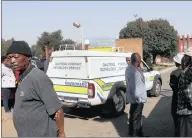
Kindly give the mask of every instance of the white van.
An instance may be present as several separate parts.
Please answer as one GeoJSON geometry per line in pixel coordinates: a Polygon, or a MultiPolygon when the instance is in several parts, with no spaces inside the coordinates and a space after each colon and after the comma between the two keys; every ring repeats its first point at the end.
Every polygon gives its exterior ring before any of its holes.
{"type": "MultiPolygon", "coordinates": [[[[127,65],[126,59],[131,57],[131,53],[102,52],[94,51],[86,51],[66,50],[64,51],[56,51],[52,53],[51,58],[48,69],[47,74],[53,82],[54,88],[59,98],[63,103],[65,105],[69,107],[86,108],[90,108],[91,106],[102,105],[103,113],[117,116],[124,112],[126,104],[126,100],[125,95],[126,91],[125,74],[125,70],[128,64],[127,65]]],[[[160,74],[158,71],[153,71],[148,67],[146,63],[142,61],[143,70],[146,81],[146,87],[148,91],[151,95],[159,96],[161,89],[162,82],[160,74]]]]}

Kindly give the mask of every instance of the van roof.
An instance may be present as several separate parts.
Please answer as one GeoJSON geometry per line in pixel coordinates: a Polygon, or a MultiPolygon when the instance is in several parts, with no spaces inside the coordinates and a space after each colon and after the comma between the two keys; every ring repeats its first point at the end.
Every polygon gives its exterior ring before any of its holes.
{"type": "Polygon", "coordinates": [[[56,51],[52,52],[51,58],[52,57],[70,57],[68,56],[75,57],[85,57],[83,56],[92,57],[107,57],[111,56],[115,57],[113,56],[118,57],[131,57],[131,55],[133,52],[124,53],[112,52],[95,51],[79,50],[65,50],[63,51],[56,51]]]}

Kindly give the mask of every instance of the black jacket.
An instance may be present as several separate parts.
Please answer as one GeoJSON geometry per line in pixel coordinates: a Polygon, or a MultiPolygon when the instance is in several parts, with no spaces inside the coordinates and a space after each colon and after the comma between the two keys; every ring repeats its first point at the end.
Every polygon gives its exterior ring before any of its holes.
{"type": "Polygon", "coordinates": [[[189,67],[187,68],[183,71],[182,72],[180,76],[178,88],[180,89],[178,91],[177,104],[178,102],[177,107],[177,114],[180,115],[192,115],[192,67],[189,67]]]}
{"type": "Polygon", "coordinates": [[[172,99],[171,108],[171,112],[172,114],[176,114],[177,103],[178,89],[178,84],[180,76],[182,69],[183,68],[179,67],[175,70],[171,72],[173,73],[170,74],[170,83],[169,84],[173,92],[172,99]]]}
{"type": "Polygon", "coordinates": [[[44,65],[42,61],[36,58],[32,58],[31,61],[31,63],[41,70],[44,70],[44,65]]]}

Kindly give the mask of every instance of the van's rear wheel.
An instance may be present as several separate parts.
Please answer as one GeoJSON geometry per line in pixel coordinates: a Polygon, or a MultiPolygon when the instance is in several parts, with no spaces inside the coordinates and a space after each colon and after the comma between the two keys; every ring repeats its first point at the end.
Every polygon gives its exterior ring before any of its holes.
{"type": "Polygon", "coordinates": [[[160,96],[161,92],[161,82],[158,78],[155,82],[155,85],[154,85],[152,90],[151,91],[152,95],[156,97],[160,96]]]}
{"type": "Polygon", "coordinates": [[[120,91],[117,91],[114,95],[112,99],[113,112],[112,113],[113,116],[118,116],[124,113],[124,112],[126,105],[126,98],[125,94],[122,90],[118,90],[120,91]]]}
{"type": "Polygon", "coordinates": [[[104,117],[116,117],[124,113],[124,112],[126,105],[126,97],[124,91],[120,90],[119,90],[111,97],[113,98],[108,99],[107,102],[103,105],[102,106],[102,112],[101,112],[104,117]]]}

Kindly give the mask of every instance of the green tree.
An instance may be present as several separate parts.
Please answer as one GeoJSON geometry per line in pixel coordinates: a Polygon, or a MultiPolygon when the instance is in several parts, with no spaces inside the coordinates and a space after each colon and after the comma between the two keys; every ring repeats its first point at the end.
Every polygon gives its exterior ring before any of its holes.
{"type": "Polygon", "coordinates": [[[155,64],[155,60],[157,55],[166,57],[170,57],[174,54],[176,50],[177,40],[177,31],[173,28],[175,27],[171,26],[167,20],[158,19],[158,20],[143,21],[142,18],[139,18],[134,21],[130,22],[127,23],[126,27],[120,30],[119,37],[120,39],[125,38],[142,38],[143,42],[143,51],[144,55],[143,56],[145,61],[150,58],[151,54],[153,57],[153,61],[155,64]]]}
{"type": "Polygon", "coordinates": [[[35,45],[33,45],[31,46],[32,56],[36,56],[36,47],[38,46],[35,45]]]}
{"type": "Polygon", "coordinates": [[[76,46],[76,42],[75,42],[71,39],[65,39],[64,41],[63,39],[62,45],[64,45],[63,50],[64,48],[73,50],[74,48],[77,49],[76,46]],[[65,46],[68,44],[69,45],[73,45],[75,47],[69,46],[70,47],[65,46]]]}
{"type": "Polygon", "coordinates": [[[33,56],[40,57],[40,55],[43,55],[42,51],[40,46],[36,45],[33,45],[32,44],[31,49],[33,56]]]}
{"type": "Polygon", "coordinates": [[[139,19],[127,23],[126,27],[122,28],[119,34],[119,38],[121,39],[130,38],[142,38],[143,42],[143,58],[146,59],[149,57],[150,57],[151,48],[151,44],[152,46],[154,36],[153,33],[150,28],[146,22],[144,22],[142,18],[139,18],[139,19]]]}
{"type": "Polygon", "coordinates": [[[170,24],[167,20],[159,19],[157,20],[152,20],[147,22],[149,26],[153,32],[155,38],[153,42],[152,48],[151,52],[153,56],[153,62],[155,63],[156,56],[159,55],[165,57],[171,57],[175,54],[177,45],[177,32],[174,27],[170,25],[170,24]]]}
{"type": "Polygon", "coordinates": [[[2,56],[6,56],[7,52],[7,50],[14,40],[14,38],[12,38],[8,40],[2,39],[1,48],[1,52],[2,56]]]}
{"type": "Polygon", "coordinates": [[[71,39],[66,39],[64,40],[63,40],[62,44],[75,44],[73,45],[77,44],[71,39]]]}
{"type": "Polygon", "coordinates": [[[62,32],[61,30],[57,30],[57,31],[51,33],[47,32],[43,32],[39,38],[38,36],[37,45],[41,47],[43,53],[44,51],[45,53],[45,47],[47,46],[48,48],[52,48],[53,46],[54,50],[58,50],[60,45],[62,44],[63,39],[62,32]]]}

